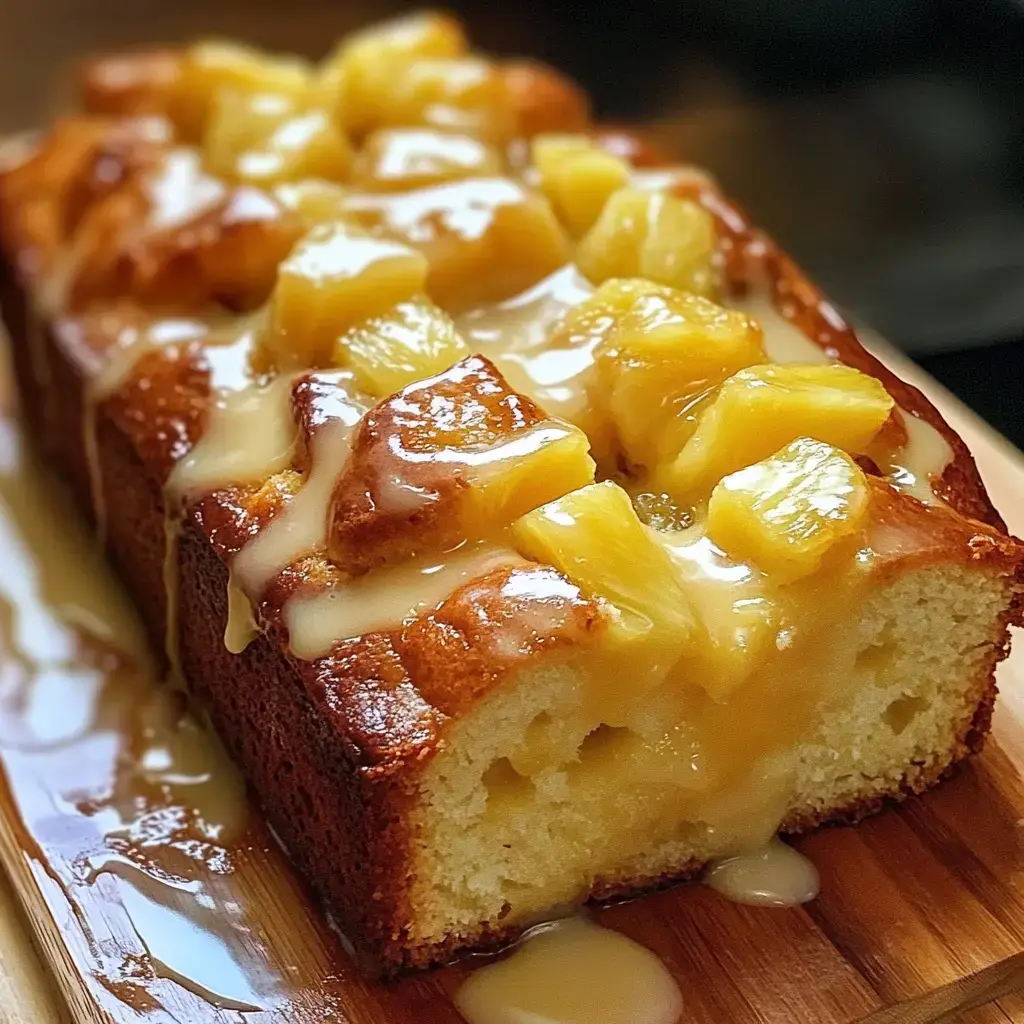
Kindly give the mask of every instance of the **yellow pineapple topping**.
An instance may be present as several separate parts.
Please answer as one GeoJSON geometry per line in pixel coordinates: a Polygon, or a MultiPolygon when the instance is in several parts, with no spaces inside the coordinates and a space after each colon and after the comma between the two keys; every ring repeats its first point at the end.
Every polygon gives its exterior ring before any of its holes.
{"type": "Polygon", "coordinates": [[[366,97],[366,108],[362,122],[369,129],[422,126],[477,137],[498,145],[507,143],[512,137],[514,126],[505,89],[505,81],[495,63],[476,57],[428,58],[407,61],[391,69],[378,67],[372,74],[372,94],[366,97]]]}
{"type": "Polygon", "coordinates": [[[628,184],[630,168],[627,162],[602,149],[585,135],[541,135],[532,140],[531,153],[540,178],[540,187],[550,200],[559,217],[574,237],[580,237],[593,226],[610,194],[628,184]]]}
{"type": "Polygon", "coordinates": [[[397,304],[423,292],[428,267],[421,253],[398,243],[366,237],[339,223],[321,225],[308,232],[281,266],[271,304],[271,321],[265,343],[278,367],[308,367],[329,365],[336,339],[347,330],[370,317],[385,313],[397,304]]]}
{"type": "Polygon", "coordinates": [[[513,526],[513,540],[521,553],[539,562],[554,565],[591,596],[606,599],[615,610],[616,634],[625,639],[656,638],[686,645],[698,629],[685,588],[670,556],[639,519],[627,493],[615,483],[607,481],[578,489],[523,516],[513,526]]]}
{"type": "Polygon", "coordinates": [[[340,366],[351,366],[361,387],[374,397],[386,397],[414,382],[434,375],[469,355],[468,345],[458,334],[452,321],[443,311],[424,298],[400,303],[385,314],[371,318],[352,328],[338,339],[333,362],[340,366]]]}
{"type": "Polygon", "coordinates": [[[320,68],[317,87],[322,100],[351,134],[361,135],[371,128],[380,126],[381,93],[389,79],[400,77],[411,63],[421,59],[443,59],[460,57],[468,52],[469,44],[461,26],[454,18],[437,12],[424,12],[383,22],[345,37],[320,68]]]}
{"type": "Polygon", "coordinates": [[[476,540],[510,536],[521,554],[553,565],[610,608],[615,638],[647,642],[660,664],[686,648],[714,697],[741,683],[775,641],[778,608],[759,591],[736,600],[727,614],[706,613],[705,568],[682,550],[709,543],[747,577],[788,583],[811,575],[860,530],[867,503],[867,483],[848,453],[864,453],[889,417],[894,403],[878,380],[843,365],[768,364],[761,327],[746,313],[719,304],[721,249],[714,217],[698,200],[674,194],[671,176],[644,185],[627,158],[604,147],[569,85],[539,66],[508,64],[472,53],[460,24],[445,14],[425,13],[390,21],[346,37],[319,66],[220,42],[201,43],[185,53],[164,105],[182,142],[199,144],[204,170],[220,179],[267,190],[306,231],[280,266],[254,365],[271,373],[333,367],[344,370],[375,405],[357,429],[330,504],[328,557],[352,573],[476,540]],[[516,371],[514,391],[477,346],[516,371]],[[604,474],[627,483],[595,482],[595,453],[604,474]],[[550,415],[556,408],[572,416],[575,426],[550,415]]]}
{"type": "Polygon", "coordinates": [[[847,454],[828,444],[804,436],[768,458],[724,478],[713,491],[708,507],[707,534],[728,554],[740,561],[750,561],[781,585],[814,573],[833,549],[859,531],[866,513],[868,492],[864,473],[847,454]]]}
{"type": "Polygon", "coordinates": [[[853,368],[841,364],[823,365],[761,365],[739,371],[723,383],[716,397],[701,415],[697,427],[675,460],[658,473],[658,485],[673,495],[699,498],[707,495],[720,478],[762,459],[799,437],[810,436],[856,454],[862,454],[890,415],[894,401],[879,381],[853,368]]]}
{"type": "Polygon", "coordinates": [[[270,94],[288,99],[302,106],[309,101],[312,82],[312,67],[300,58],[273,57],[250,47],[228,42],[208,41],[196,44],[185,52],[169,103],[170,113],[182,138],[188,141],[200,140],[215,105],[221,95],[229,91],[239,95],[270,94]]]}
{"type": "Polygon", "coordinates": [[[572,312],[571,320],[577,331],[585,324],[602,335],[595,352],[597,372],[594,396],[598,405],[607,412],[615,428],[623,455],[631,465],[653,469],[667,458],[675,456],[694,429],[697,414],[720,383],[734,372],[765,360],[760,327],[744,313],[726,309],[702,297],[638,279],[612,280],[602,285],[589,300],[572,312]]]}
{"type": "Polygon", "coordinates": [[[204,137],[204,155],[207,169],[226,178],[263,184],[302,179],[342,179],[347,175],[352,157],[349,143],[323,110],[302,110],[292,97],[269,93],[250,93],[225,90],[217,94],[204,137]]]}
{"type": "Polygon", "coordinates": [[[711,215],[694,201],[657,192],[623,187],[608,198],[596,222],[579,243],[575,259],[581,271],[596,285],[614,277],[639,277],[706,296],[713,296],[717,290],[717,274],[714,261],[718,240],[711,215]]]}
{"type": "Polygon", "coordinates": [[[474,178],[393,195],[352,195],[346,207],[348,218],[375,236],[392,238],[417,248],[426,256],[430,267],[426,293],[445,309],[456,311],[513,296],[566,264],[570,256],[566,236],[545,198],[509,178],[474,178]]]}
{"type": "Polygon", "coordinates": [[[320,224],[342,220],[347,190],[337,183],[317,178],[310,178],[302,180],[282,182],[276,185],[273,190],[275,197],[287,208],[295,212],[307,227],[312,227],[320,224]]]}

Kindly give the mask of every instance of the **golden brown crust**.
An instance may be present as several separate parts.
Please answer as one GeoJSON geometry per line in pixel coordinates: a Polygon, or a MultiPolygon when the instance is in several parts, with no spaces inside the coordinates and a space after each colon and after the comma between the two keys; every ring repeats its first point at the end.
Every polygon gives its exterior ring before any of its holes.
{"type": "Polygon", "coordinates": [[[498,569],[480,579],[469,582],[433,612],[417,619],[402,630],[395,642],[417,690],[429,704],[452,719],[474,705],[509,674],[541,653],[594,644],[606,622],[596,603],[583,597],[578,588],[550,566],[531,565],[498,569]]]}
{"type": "MultiPolygon", "coordinates": [[[[260,487],[226,489],[200,498],[184,520],[180,570],[182,662],[284,839],[367,953],[393,968],[433,963],[470,944],[494,947],[521,929],[501,926],[425,948],[408,948],[405,870],[411,854],[406,810],[421,767],[444,741],[446,725],[539,651],[595,643],[603,627],[600,611],[560,575],[543,567],[499,570],[471,584],[403,630],[339,642],[328,657],[309,663],[289,657],[280,608],[299,589],[324,588],[337,578],[338,568],[310,555],[272,580],[257,609],[266,633],[237,657],[224,650],[226,563],[241,546],[280,511],[293,494],[297,477],[285,474],[260,487]],[[520,632],[507,644],[509,624],[540,621],[545,628],[520,632]],[[524,614],[524,601],[531,601],[540,617],[524,614]]],[[[214,299],[246,307],[266,291],[265,242],[253,242],[223,205],[202,211],[192,220],[125,245],[125,229],[141,211],[135,173],[165,153],[161,143],[113,143],[111,123],[87,118],[57,132],[66,142],[45,143],[35,159],[0,177],[0,243],[6,255],[0,281],[28,417],[46,449],[64,469],[88,513],[89,483],[81,431],[85,382],[112,338],[110,319],[88,313],[48,327],[44,341],[49,380],[38,376],[28,349],[32,326],[27,287],[78,225],[95,216],[99,241],[78,294],[83,308],[105,294],[197,308],[214,299]],[[218,244],[244,262],[256,250],[257,263],[240,275],[248,284],[241,295],[225,290],[202,260],[218,244]],[[109,181],[95,171],[107,159],[115,169],[109,181]]],[[[162,485],[173,465],[201,436],[210,409],[210,374],[201,344],[156,349],[143,359],[128,382],[98,408],[98,431],[111,557],[136,594],[155,642],[161,641],[164,622],[162,485]]],[[[927,508],[876,481],[883,522],[924,534],[933,545],[922,556],[1020,567],[1020,548],[1005,536],[965,446],[920,393],[899,381],[863,350],[852,331],[784,255],[710,186],[698,194],[723,227],[729,281],[736,287],[767,277],[782,311],[837,357],[880,378],[904,409],[942,430],[956,456],[940,482],[952,511],[927,508]]],[[[1005,625],[1020,615],[1017,606],[1007,612],[991,662],[966,700],[956,745],[933,764],[913,769],[900,785],[826,816],[855,821],[887,799],[925,788],[982,741],[995,693],[992,671],[1005,652],[1005,625]]],[[[330,381],[313,376],[295,392],[306,445],[331,401],[330,381]]],[[[609,899],[672,880],[641,878],[597,883],[591,895],[609,899]]],[[[615,132],[606,143],[643,164],[655,157],[631,136],[615,132]]],[[[95,104],[144,103],[145,88],[138,84],[133,99],[99,95],[95,104]]],[[[793,819],[785,827],[796,831],[820,823],[825,813],[793,819]]],[[[383,537],[379,523],[363,540],[383,537]]]]}

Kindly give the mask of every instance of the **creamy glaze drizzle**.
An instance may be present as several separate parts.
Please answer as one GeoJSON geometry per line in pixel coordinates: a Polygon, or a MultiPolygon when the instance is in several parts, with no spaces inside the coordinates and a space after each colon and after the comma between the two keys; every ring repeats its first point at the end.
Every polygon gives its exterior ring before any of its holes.
{"type": "Polygon", "coordinates": [[[756,290],[742,297],[730,300],[727,304],[746,312],[760,323],[764,332],[765,349],[770,360],[779,363],[829,363],[835,361],[823,348],[805,334],[776,308],[766,290],[756,290]]]}
{"type": "Polygon", "coordinates": [[[366,409],[360,403],[345,404],[346,415],[331,420],[320,428],[311,443],[311,467],[302,486],[281,513],[241,550],[232,563],[232,572],[244,591],[257,597],[272,578],[302,555],[323,548],[326,540],[326,512],[334,486],[348,458],[351,433],[366,409]]]}
{"type": "Polygon", "coordinates": [[[290,466],[297,430],[291,411],[292,378],[280,375],[266,384],[259,384],[236,391],[223,391],[216,396],[206,430],[201,440],[175,466],[167,485],[168,493],[177,498],[235,484],[264,480],[268,476],[290,466]]]}
{"type": "Polygon", "coordinates": [[[525,564],[525,560],[513,551],[488,542],[466,544],[455,552],[411,560],[402,564],[377,570],[312,597],[295,597],[286,604],[284,616],[289,635],[291,652],[299,658],[312,659],[326,655],[339,640],[397,628],[423,611],[435,608],[463,584],[499,567],[525,564]]]}
{"type": "Polygon", "coordinates": [[[931,483],[940,478],[953,458],[952,448],[939,431],[928,422],[912,414],[905,413],[903,419],[907,432],[907,442],[903,448],[893,454],[887,464],[880,466],[889,481],[896,490],[909,494],[927,504],[941,503],[931,483]]]}
{"type": "Polygon", "coordinates": [[[554,346],[548,342],[551,331],[568,310],[591,296],[595,290],[573,265],[568,265],[521,294],[496,305],[471,311],[457,320],[457,326],[472,348],[493,359],[513,387],[531,396],[552,415],[577,422],[587,403],[586,383],[597,341],[593,338],[579,337],[554,346]]]}

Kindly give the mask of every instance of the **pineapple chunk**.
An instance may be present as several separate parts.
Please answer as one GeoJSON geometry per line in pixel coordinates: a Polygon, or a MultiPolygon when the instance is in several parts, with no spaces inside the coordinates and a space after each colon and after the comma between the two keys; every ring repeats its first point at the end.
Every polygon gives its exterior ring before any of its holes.
{"type": "Polygon", "coordinates": [[[432,129],[382,129],[369,136],[353,164],[352,186],[369,192],[401,192],[471,177],[498,175],[502,172],[502,159],[497,150],[470,136],[447,134],[432,129]]]}
{"type": "Polygon", "coordinates": [[[307,62],[299,58],[272,57],[253,48],[228,42],[208,41],[194,45],[183,55],[169,106],[169,112],[178,129],[179,136],[185,141],[199,141],[219,91],[226,90],[247,94],[268,93],[290,98],[301,105],[309,100],[313,73],[307,62]]]}
{"type": "Polygon", "coordinates": [[[352,328],[337,340],[334,364],[341,366],[351,366],[363,391],[381,398],[394,393],[414,382],[435,374],[470,354],[468,345],[456,331],[454,324],[446,314],[427,300],[419,299],[399,304],[385,315],[371,318],[352,328]]]}
{"type": "Polygon", "coordinates": [[[362,136],[373,123],[378,104],[378,91],[387,85],[388,79],[402,73],[400,69],[413,59],[428,58],[456,58],[468,53],[469,45],[461,26],[453,17],[437,12],[425,12],[390,20],[343,38],[321,66],[317,84],[318,95],[335,113],[338,121],[351,133],[362,136]]]}
{"type": "Polygon", "coordinates": [[[585,135],[541,135],[534,139],[531,149],[533,162],[539,173],[541,190],[547,195],[560,219],[574,238],[582,237],[596,222],[609,196],[626,185],[629,181],[631,170],[627,162],[599,147],[585,135]]]}
{"type": "Polygon", "coordinates": [[[715,227],[711,215],[694,201],[660,193],[624,187],[608,198],[597,221],[579,243],[575,261],[581,270],[595,285],[614,277],[639,277],[709,297],[716,293],[718,284],[714,261],[717,243],[715,227]]]}
{"type": "Polygon", "coordinates": [[[893,400],[879,381],[853,368],[841,364],[823,365],[762,365],[740,371],[726,381],[699,420],[696,430],[673,463],[666,465],[658,478],[664,489],[675,495],[708,493],[717,481],[726,475],[760,460],[799,437],[810,436],[856,454],[862,454],[885,422],[893,406],[893,400]]]}
{"type": "Polygon", "coordinates": [[[427,266],[423,255],[398,243],[356,235],[344,224],[324,224],[313,228],[302,238],[279,268],[277,283],[272,297],[271,320],[264,342],[278,368],[324,366],[333,354],[337,337],[359,322],[381,314],[424,290],[427,266]]]}
{"type": "Polygon", "coordinates": [[[481,535],[499,524],[508,524],[558,495],[594,482],[595,465],[589,454],[589,440],[584,432],[571,424],[551,418],[547,419],[501,443],[485,458],[468,460],[473,468],[469,476],[470,485],[466,496],[464,517],[469,535],[481,535]]]}
{"type": "Polygon", "coordinates": [[[735,559],[752,562],[781,585],[814,573],[841,541],[857,533],[866,515],[868,494],[865,474],[845,452],[822,442],[801,437],[767,459],[725,477],[713,491],[708,508],[707,531],[712,540],[735,559]]]}
{"type": "Polygon", "coordinates": [[[305,178],[342,179],[347,175],[352,157],[350,146],[323,110],[301,111],[291,97],[265,93],[248,93],[222,89],[215,98],[204,135],[203,146],[206,166],[214,173],[226,178],[260,184],[268,184],[305,178]]]}
{"type": "Polygon", "coordinates": [[[273,191],[275,196],[284,207],[295,212],[308,227],[344,219],[344,205],[348,194],[345,188],[333,182],[312,178],[306,180],[283,182],[274,187],[273,191]]]}
{"type": "Polygon", "coordinates": [[[515,125],[504,76],[495,63],[474,57],[418,58],[376,69],[365,102],[368,110],[366,128],[427,126],[481,138],[498,145],[505,145],[513,137],[515,125]]]}
{"type": "Polygon", "coordinates": [[[487,359],[472,355],[434,377],[410,385],[368,412],[357,432],[348,464],[337,484],[329,513],[329,557],[346,572],[359,572],[428,552],[447,551],[467,540],[491,537],[532,508],[594,480],[594,464],[588,453],[589,441],[580,429],[548,416],[526,397],[515,392],[487,359]]]}
{"type": "Polygon", "coordinates": [[[429,261],[427,292],[433,300],[451,313],[516,295],[569,262],[568,242],[546,199],[507,178],[474,178],[402,194],[352,196],[346,206],[346,216],[372,234],[396,239],[420,249],[429,261]]]}
{"type": "Polygon", "coordinates": [[[522,554],[537,561],[555,566],[590,596],[604,598],[617,610],[616,629],[623,639],[655,638],[687,645],[695,637],[697,623],[679,573],[670,555],[638,518],[627,493],[615,483],[608,481],[580,488],[527,514],[512,525],[514,543],[522,554]]]}
{"type": "Polygon", "coordinates": [[[697,414],[718,384],[738,370],[765,361],[761,329],[743,312],[726,309],[704,298],[640,280],[610,280],[571,314],[574,321],[590,320],[603,334],[595,350],[597,373],[594,395],[615,426],[622,452],[631,464],[651,468],[676,455],[693,431],[697,414]]]}

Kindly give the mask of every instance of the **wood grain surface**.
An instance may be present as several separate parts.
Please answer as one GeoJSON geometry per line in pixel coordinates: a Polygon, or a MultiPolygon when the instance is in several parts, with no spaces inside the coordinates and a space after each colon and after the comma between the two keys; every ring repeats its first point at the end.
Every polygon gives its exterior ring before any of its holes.
{"type": "MultiPolygon", "coordinates": [[[[0,887],[0,1022],[188,1022],[335,1021],[356,1024],[456,1024],[449,996],[470,967],[460,965],[383,988],[363,981],[332,932],[325,928],[277,847],[255,815],[243,839],[221,850],[160,843],[137,829],[133,847],[112,849],[96,805],[68,795],[93,790],[125,770],[116,746],[90,735],[52,749],[23,750],[0,741],[0,854],[31,930],[32,944],[5,888],[0,887]],[[142,862],[168,888],[161,903],[132,873],[142,862]],[[82,870],[114,852],[129,865],[118,870],[82,870]]],[[[700,886],[683,887],[598,912],[596,917],[655,950],[679,980],[686,1000],[685,1024],[811,1023],[930,1024],[941,1021],[1000,1024],[1024,1019],[1024,644],[999,671],[1003,695],[988,748],[937,790],[852,828],[827,828],[796,842],[822,870],[822,894],[804,908],[782,911],[732,905],[700,886]]],[[[972,447],[994,499],[1015,531],[1024,531],[1024,458],[943,391],[925,381],[923,385],[972,447]]],[[[906,377],[920,376],[887,349],[884,358],[906,377]]],[[[155,829],[153,807],[133,808],[155,829]]]]}

